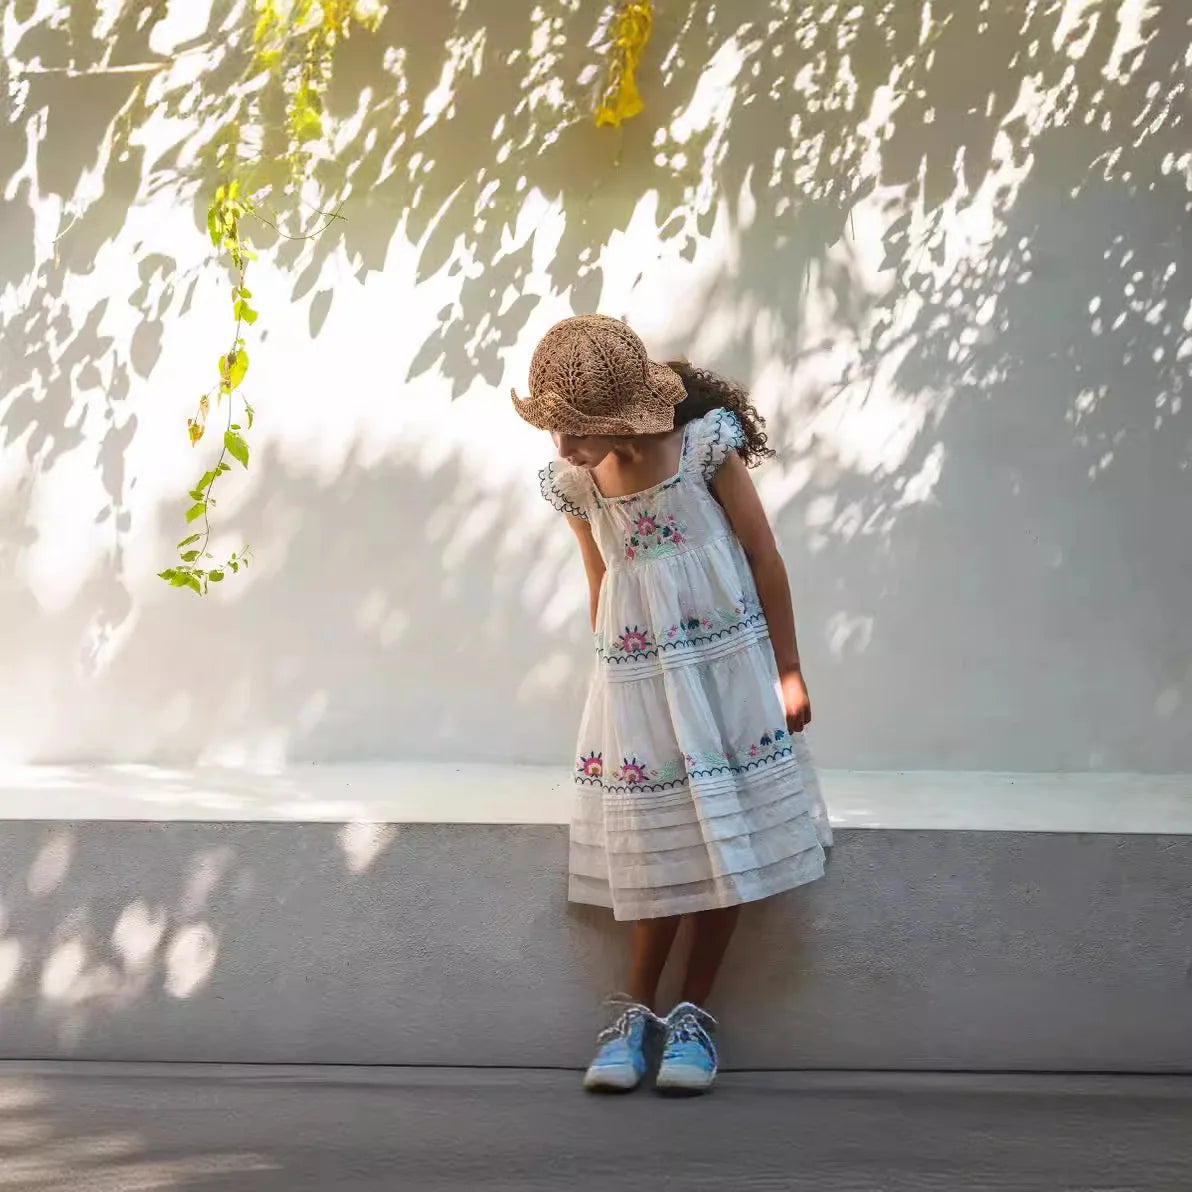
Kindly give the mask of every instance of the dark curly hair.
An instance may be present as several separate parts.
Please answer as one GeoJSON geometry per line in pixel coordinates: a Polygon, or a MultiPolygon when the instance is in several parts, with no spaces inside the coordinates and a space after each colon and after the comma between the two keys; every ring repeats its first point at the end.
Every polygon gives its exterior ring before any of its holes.
{"type": "Polygon", "coordinates": [[[742,385],[708,370],[698,368],[686,361],[670,361],[667,365],[680,376],[687,395],[675,409],[675,426],[679,427],[704,416],[713,410],[723,408],[736,414],[744,430],[745,445],[741,452],[742,458],[748,467],[754,467],[775,454],[768,444],[764,420],[750,400],[748,392],[742,385]]]}

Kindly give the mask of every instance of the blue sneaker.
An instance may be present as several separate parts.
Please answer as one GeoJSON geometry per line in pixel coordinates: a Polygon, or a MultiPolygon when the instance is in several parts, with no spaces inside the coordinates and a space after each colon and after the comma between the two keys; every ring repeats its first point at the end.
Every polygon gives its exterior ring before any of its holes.
{"type": "Polygon", "coordinates": [[[718,1072],[718,1055],[711,1033],[716,1027],[715,1019],[705,1011],[691,1003],[686,1002],[677,1006],[665,1020],[665,1038],[662,1061],[656,1080],[656,1088],[660,1093],[676,1095],[697,1095],[707,1092],[711,1087],[718,1072]]]}
{"type": "Polygon", "coordinates": [[[657,1020],[651,1010],[622,995],[608,999],[608,1006],[622,1010],[616,1021],[599,1035],[597,1053],[585,1075],[583,1085],[589,1092],[628,1092],[638,1087],[645,1075],[647,1064],[644,1047],[647,1033],[651,1024],[657,1020]]]}

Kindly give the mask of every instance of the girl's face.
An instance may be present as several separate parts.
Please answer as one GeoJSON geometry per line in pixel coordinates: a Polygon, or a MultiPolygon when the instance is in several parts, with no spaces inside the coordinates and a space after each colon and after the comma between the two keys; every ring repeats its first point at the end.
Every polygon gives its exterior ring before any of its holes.
{"type": "Polygon", "coordinates": [[[608,436],[578,436],[553,431],[552,436],[559,456],[571,465],[590,469],[595,467],[613,451],[615,440],[608,436]]]}

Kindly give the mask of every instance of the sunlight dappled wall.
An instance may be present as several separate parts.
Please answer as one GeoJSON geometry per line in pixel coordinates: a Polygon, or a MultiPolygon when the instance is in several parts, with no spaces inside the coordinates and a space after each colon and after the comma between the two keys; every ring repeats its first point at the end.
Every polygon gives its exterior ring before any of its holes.
{"type": "Polygon", "coordinates": [[[240,764],[370,757],[566,762],[587,668],[582,577],[565,529],[537,497],[535,472],[548,448],[507,406],[537,338],[558,316],[595,309],[629,318],[659,354],[679,352],[752,381],[782,456],[758,477],[791,566],[824,763],[853,768],[1192,769],[1192,430],[1184,390],[1192,347],[1186,15],[1144,0],[979,4],[661,3],[644,81],[647,112],[616,135],[586,120],[592,14],[573,2],[554,15],[498,1],[394,9],[378,34],[346,46],[330,106],[342,118],[339,155],[319,176],[348,219],[313,245],[284,245],[252,269],[259,308],[249,393],[257,411],[253,468],[227,485],[219,519],[231,548],[250,541],[258,562],[205,604],[156,580],[181,532],[182,493],[209,461],[186,444],[185,423],[226,336],[227,296],[197,218],[202,135],[188,95],[229,39],[192,3],[103,5],[57,30],[43,2],[5,25],[0,136],[0,760],[215,760],[240,764]]]}

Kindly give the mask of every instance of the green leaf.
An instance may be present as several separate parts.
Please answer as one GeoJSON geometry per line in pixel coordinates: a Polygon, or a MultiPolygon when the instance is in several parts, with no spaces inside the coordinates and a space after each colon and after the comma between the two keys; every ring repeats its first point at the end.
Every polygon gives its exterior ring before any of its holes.
{"type": "Polygon", "coordinates": [[[177,573],[176,569],[169,568],[157,573],[158,577],[164,580],[172,582],[177,573]]]}
{"type": "Polygon", "coordinates": [[[198,576],[192,573],[185,575],[185,586],[189,587],[195,592],[202,595],[202,588],[198,576]]]}
{"type": "Polygon", "coordinates": [[[206,503],[202,502],[198,502],[186,511],[186,520],[188,524],[193,522],[204,516],[206,509],[206,503]]]}
{"type": "MultiPolygon", "coordinates": [[[[216,477],[216,470],[207,470],[200,479],[196,486],[196,490],[205,496],[206,491],[216,477]]],[[[202,496],[196,498],[196,500],[203,500],[202,496]]]]}
{"type": "Polygon", "coordinates": [[[249,466],[249,449],[247,444],[240,434],[229,429],[225,434],[224,443],[229,454],[246,468],[249,466]]]}
{"type": "Polygon", "coordinates": [[[224,578],[224,572],[218,569],[210,571],[208,577],[211,582],[221,582],[224,578]]]}
{"type": "Polygon", "coordinates": [[[200,539],[201,535],[200,533],[196,533],[187,537],[177,544],[177,549],[181,550],[191,545],[200,539]]]}
{"type": "Polygon", "coordinates": [[[174,573],[169,582],[174,587],[182,587],[189,586],[193,575],[188,571],[179,570],[174,573]]]}
{"type": "Polygon", "coordinates": [[[194,563],[199,557],[201,553],[197,550],[190,550],[181,555],[182,561],[186,563],[194,563]]]}
{"type": "Polygon", "coordinates": [[[317,110],[307,102],[298,101],[302,106],[296,105],[291,117],[291,128],[294,139],[300,143],[304,143],[322,138],[323,132],[323,126],[321,118],[317,110]]]}
{"type": "Polygon", "coordinates": [[[244,403],[247,419],[247,427],[251,430],[253,426],[255,418],[255,410],[247,401],[244,403]]]}
{"type": "Polygon", "coordinates": [[[247,288],[242,286],[239,290],[240,297],[246,300],[252,299],[252,292],[247,288]]]}
{"type": "Polygon", "coordinates": [[[207,225],[209,233],[213,246],[218,247],[221,239],[217,208],[215,202],[208,207],[207,216],[207,225]]]}

